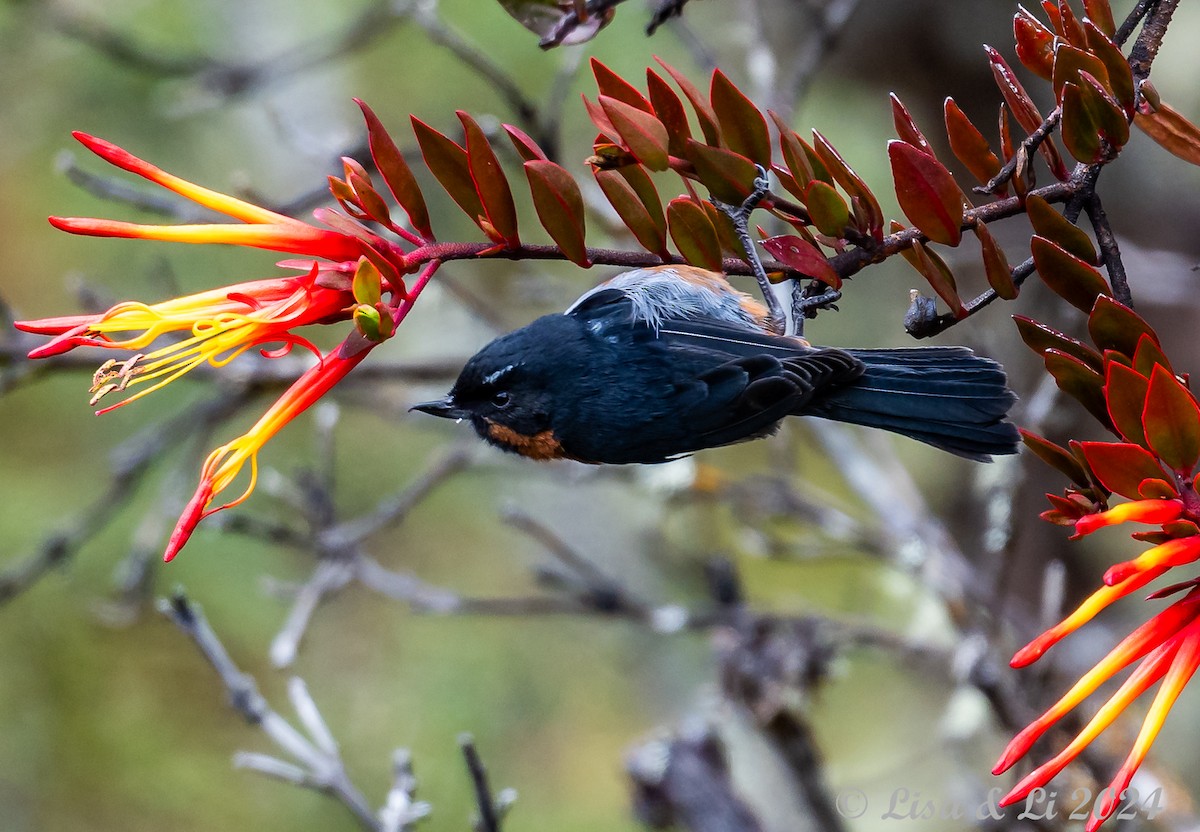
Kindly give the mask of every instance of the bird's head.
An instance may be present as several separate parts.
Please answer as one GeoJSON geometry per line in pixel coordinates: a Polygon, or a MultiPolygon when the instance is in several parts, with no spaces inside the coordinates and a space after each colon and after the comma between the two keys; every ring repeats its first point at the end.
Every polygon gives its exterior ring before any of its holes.
{"type": "Polygon", "coordinates": [[[540,320],[529,326],[491,342],[467,362],[446,398],[414,405],[411,409],[445,418],[470,421],[480,436],[498,447],[537,459],[559,458],[565,455],[551,428],[555,362],[547,352],[549,334],[540,320]]]}

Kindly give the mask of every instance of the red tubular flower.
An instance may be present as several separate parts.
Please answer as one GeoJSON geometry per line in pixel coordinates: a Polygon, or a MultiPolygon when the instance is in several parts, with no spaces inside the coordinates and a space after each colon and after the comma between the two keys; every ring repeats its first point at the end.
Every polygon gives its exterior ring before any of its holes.
{"type": "MultiPolygon", "coordinates": [[[[1187,594],[1130,634],[1051,707],[1010,741],[992,771],[997,775],[1011,768],[1059,720],[1121,671],[1137,663],[1131,675],[1062,751],[1027,775],[999,802],[1002,807],[1018,802],[1061,772],[1136,699],[1161,680],[1161,685],[1144,720],[1132,751],[1096,804],[1085,829],[1092,832],[1116,811],[1123,793],[1161,729],[1172,704],[1200,664],[1200,587],[1191,579],[1155,593],[1153,599],[1187,589],[1187,594]]],[[[1185,535],[1163,541],[1134,560],[1111,567],[1105,575],[1105,583],[1059,624],[1042,634],[1015,654],[1011,666],[1020,667],[1036,661],[1051,647],[1114,602],[1166,574],[1173,567],[1200,559],[1200,535],[1185,535]]],[[[1135,501],[1084,517],[1076,522],[1076,537],[1106,526],[1132,521],[1153,524],[1173,524],[1185,517],[1184,503],[1178,499],[1151,499],[1135,501]]]]}
{"type": "Polygon", "coordinates": [[[203,468],[199,485],[170,538],[164,559],[173,559],[203,517],[243,501],[255,487],[257,452],[277,431],[331,389],[378,343],[391,335],[437,267],[437,260],[428,264],[409,293],[400,276],[411,270],[402,250],[344,215],[324,211],[333,228],[320,228],[177,178],[103,140],[76,132],[76,138],[103,159],[239,222],[235,224],[157,226],[87,218],[50,218],[53,226],[72,233],[198,243],[222,243],[263,248],[311,257],[279,264],[304,273],[236,284],[154,304],[126,300],[103,313],[17,322],[18,329],[54,337],[29,353],[31,358],[49,357],[83,346],[134,352],[128,359],[105,361],[93,376],[92,404],[111,394],[146,385],[100,414],[161,388],[203,363],[220,368],[251,348],[259,348],[267,358],[279,357],[298,344],[315,354],[318,362],[299,378],[248,432],[212,452],[203,468]],[[360,325],[337,351],[324,355],[294,329],[351,319],[374,322],[368,333],[360,325]],[[249,461],[249,482],[240,497],[213,508],[213,500],[232,484],[249,461]],[[160,337],[174,332],[181,337],[154,349],[160,337]]]}
{"type": "Polygon", "coordinates": [[[171,561],[187,541],[198,523],[211,514],[237,505],[247,498],[255,486],[257,475],[257,455],[262,446],[286,424],[319,399],[351,371],[369,353],[369,344],[362,344],[358,350],[339,348],[327,355],[294,382],[248,432],[211,452],[203,467],[199,486],[186,507],[170,537],[164,556],[165,561],[171,561]],[[212,508],[212,501],[235,480],[247,461],[251,467],[249,483],[242,494],[229,502],[212,508]]]}

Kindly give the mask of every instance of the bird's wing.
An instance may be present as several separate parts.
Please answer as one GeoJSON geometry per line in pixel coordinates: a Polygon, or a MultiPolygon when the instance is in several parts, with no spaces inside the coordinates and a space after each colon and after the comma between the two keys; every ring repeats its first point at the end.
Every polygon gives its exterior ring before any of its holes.
{"type": "Polygon", "coordinates": [[[718,322],[668,320],[662,324],[657,336],[677,358],[680,366],[702,366],[679,392],[689,401],[686,409],[693,426],[707,446],[727,444],[768,433],[780,419],[803,409],[814,397],[856,380],[864,370],[863,363],[847,352],[830,348],[815,348],[794,339],[718,322]]]}

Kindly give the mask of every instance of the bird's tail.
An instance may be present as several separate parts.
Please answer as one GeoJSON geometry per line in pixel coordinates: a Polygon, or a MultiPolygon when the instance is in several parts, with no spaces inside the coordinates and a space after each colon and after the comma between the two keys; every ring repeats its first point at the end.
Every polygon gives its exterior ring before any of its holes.
{"type": "Polygon", "coordinates": [[[845,350],[867,365],[860,379],[807,406],[805,413],[844,422],[889,430],[966,458],[988,462],[992,455],[1016,453],[1019,443],[1018,430],[1004,418],[1017,397],[1006,386],[1006,376],[998,363],[974,354],[964,347],[930,347],[901,349],[845,350]]]}

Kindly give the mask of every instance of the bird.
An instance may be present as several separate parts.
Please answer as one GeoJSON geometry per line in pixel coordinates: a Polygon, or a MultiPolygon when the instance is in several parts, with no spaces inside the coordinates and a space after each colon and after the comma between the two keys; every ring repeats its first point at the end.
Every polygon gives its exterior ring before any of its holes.
{"type": "Polygon", "coordinates": [[[733,287],[724,275],[687,264],[630,269],[587,291],[563,313],[547,315],[490,342],[468,360],[445,398],[413,405],[412,410],[471,424],[480,437],[496,447],[535,460],[569,459],[592,464],[659,464],[707,449],[768,436],[789,416],[812,416],[892,431],[969,460],[990,461],[992,456],[1017,453],[1019,433],[1006,416],[1015,399],[1001,365],[964,347],[849,349],[815,346],[800,337],[772,333],[767,306],[733,287]]]}

